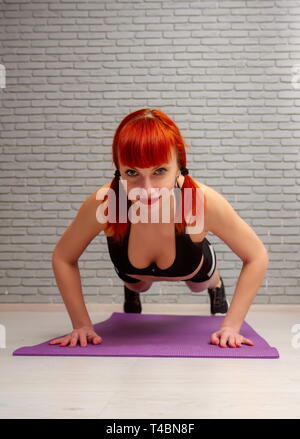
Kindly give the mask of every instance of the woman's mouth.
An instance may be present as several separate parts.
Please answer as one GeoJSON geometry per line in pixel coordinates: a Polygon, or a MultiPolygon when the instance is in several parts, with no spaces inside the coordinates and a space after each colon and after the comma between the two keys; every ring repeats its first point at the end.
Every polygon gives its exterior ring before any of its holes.
{"type": "Polygon", "coordinates": [[[150,205],[156,203],[161,197],[162,196],[154,198],[147,199],[143,200],[145,199],[140,199],[141,202],[145,205],[150,205]]]}

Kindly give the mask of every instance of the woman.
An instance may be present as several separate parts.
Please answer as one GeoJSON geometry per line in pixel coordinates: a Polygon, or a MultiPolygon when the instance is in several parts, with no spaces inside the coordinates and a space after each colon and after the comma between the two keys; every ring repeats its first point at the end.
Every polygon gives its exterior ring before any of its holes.
{"type": "Polygon", "coordinates": [[[266,248],[252,229],[238,215],[224,197],[214,190],[190,177],[186,164],[185,144],[178,128],[170,118],[159,110],[142,109],[134,112],[125,117],[116,130],[113,142],[113,160],[116,167],[115,177],[88,197],[82,205],[77,215],[55,247],[52,262],[57,283],[72,321],[74,330],[68,335],[49,343],[75,346],[79,340],[81,346],[86,346],[88,342],[101,343],[102,339],[94,330],[83,300],[78,265],[78,259],[91,240],[103,230],[106,234],[109,252],[117,274],[124,282],[125,295],[124,312],[141,312],[139,293],[148,290],[154,281],[184,281],[191,291],[198,292],[208,289],[211,301],[211,313],[227,313],[218,330],[210,335],[210,342],[223,347],[239,347],[242,343],[253,345],[252,341],[240,334],[240,327],[267,271],[268,257],[266,248]],[[206,236],[210,231],[226,243],[244,261],[230,307],[228,311],[223,281],[216,267],[216,255],[206,236]],[[169,194],[167,209],[164,202],[163,191],[169,194]],[[125,196],[125,220],[123,210],[125,196]],[[157,217],[152,221],[153,211],[157,217]]]}

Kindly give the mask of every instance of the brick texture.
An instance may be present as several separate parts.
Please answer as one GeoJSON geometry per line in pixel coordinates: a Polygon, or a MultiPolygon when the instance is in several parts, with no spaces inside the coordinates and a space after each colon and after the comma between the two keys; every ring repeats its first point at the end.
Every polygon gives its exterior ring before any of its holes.
{"type": "MultiPolygon", "coordinates": [[[[1,27],[0,75],[5,71],[6,86],[0,88],[1,190],[1,268],[0,302],[62,302],[51,267],[52,250],[85,198],[113,176],[111,146],[114,130],[125,115],[139,108],[152,107],[161,109],[176,121],[188,145],[188,165],[191,175],[222,194],[265,243],[270,259],[268,273],[253,303],[299,303],[300,291],[299,219],[300,203],[300,127],[300,2],[287,0],[251,1],[159,1],[155,0],[47,1],[2,1],[0,7],[1,27]]],[[[115,275],[103,233],[93,240],[79,260],[83,289],[87,302],[121,302],[123,295],[122,281],[115,275]]],[[[208,293],[191,293],[183,282],[160,282],[143,294],[143,302],[208,303],[208,293]]],[[[209,233],[208,238],[215,246],[219,270],[224,280],[228,297],[232,297],[242,264],[241,260],[215,236],[209,233]]]]}

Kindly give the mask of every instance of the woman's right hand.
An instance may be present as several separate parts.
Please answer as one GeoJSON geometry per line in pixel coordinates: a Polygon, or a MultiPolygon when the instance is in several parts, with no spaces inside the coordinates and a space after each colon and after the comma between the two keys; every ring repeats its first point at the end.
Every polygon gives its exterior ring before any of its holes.
{"type": "Polygon", "coordinates": [[[67,346],[70,342],[70,347],[75,347],[79,340],[81,347],[86,347],[88,342],[90,342],[95,345],[102,343],[103,339],[95,332],[93,326],[85,326],[75,329],[69,334],[65,336],[55,339],[54,339],[47,343],[51,345],[60,344],[61,347],[67,346]]]}

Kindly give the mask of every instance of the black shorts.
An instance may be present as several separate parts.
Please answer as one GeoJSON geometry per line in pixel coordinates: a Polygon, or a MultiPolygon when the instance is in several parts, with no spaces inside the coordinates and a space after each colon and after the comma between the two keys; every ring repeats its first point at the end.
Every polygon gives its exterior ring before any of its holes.
{"type": "Polygon", "coordinates": [[[203,282],[209,280],[212,276],[216,268],[216,254],[214,249],[211,243],[205,238],[204,237],[203,250],[204,261],[202,266],[198,272],[192,278],[186,279],[186,281],[197,282],[203,282]]]}
{"type": "MultiPolygon", "coordinates": [[[[203,282],[209,280],[213,274],[216,268],[216,255],[213,247],[208,240],[204,238],[203,246],[203,250],[204,262],[200,270],[191,278],[185,280],[185,281],[198,282],[203,282]]],[[[140,282],[140,279],[136,279],[128,276],[124,273],[119,271],[116,267],[114,267],[117,274],[119,278],[125,282],[134,284],[140,282]]]]}

